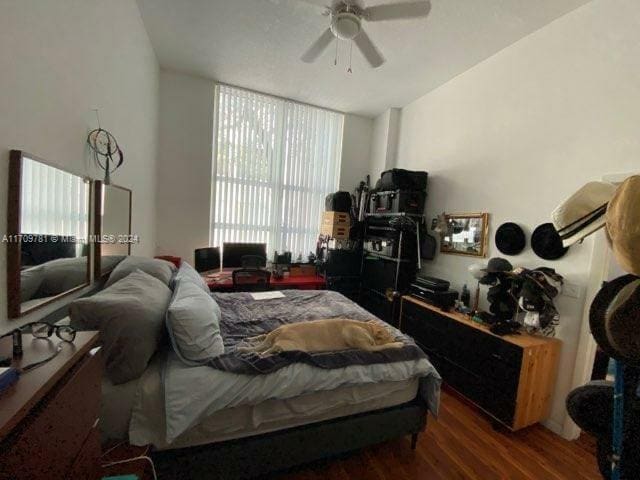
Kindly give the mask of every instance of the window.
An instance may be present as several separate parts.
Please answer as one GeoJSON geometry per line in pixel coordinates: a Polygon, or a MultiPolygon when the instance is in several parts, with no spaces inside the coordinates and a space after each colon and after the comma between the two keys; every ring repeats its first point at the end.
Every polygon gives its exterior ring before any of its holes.
{"type": "Polygon", "coordinates": [[[217,85],[216,90],[216,113],[210,243],[218,246],[225,242],[263,242],[267,244],[267,251],[291,251],[294,256],[314,251],[326,195],[338,189],[342,145],[343,115],[331,111],[224,85],[217,85]]]}

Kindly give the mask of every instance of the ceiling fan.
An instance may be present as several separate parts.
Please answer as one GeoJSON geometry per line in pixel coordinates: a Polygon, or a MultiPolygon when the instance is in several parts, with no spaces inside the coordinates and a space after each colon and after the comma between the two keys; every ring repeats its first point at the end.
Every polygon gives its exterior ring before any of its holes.
{"type": "Polygon", "coordinates": [[[302,56],[302,62],[312,63],[325,51],[334,39],[353,41],[370,65],[374,68],[381,66],[386,61],[381,53],[363,29],[363,21],[373,22],[390,20],[418,18],[427,16],[431,8],[430,2],[426,0],[386,4],[368,7],[364,7],[358,2],[351,0],[339,0],[334,2],[332,6],[326,8],[323,15],[330,17],[330,25],[302,56]]]}

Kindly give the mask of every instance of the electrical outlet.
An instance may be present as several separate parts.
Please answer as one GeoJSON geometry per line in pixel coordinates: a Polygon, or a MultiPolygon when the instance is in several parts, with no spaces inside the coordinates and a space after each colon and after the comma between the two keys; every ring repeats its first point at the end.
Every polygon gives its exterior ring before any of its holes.
{"type": "Polygon", "coordinates": [[[576,284],[565,282],[562,288],[562,295],[571,298],[580,299],[582,295],[582,290],[581,286],[576,284]]]}

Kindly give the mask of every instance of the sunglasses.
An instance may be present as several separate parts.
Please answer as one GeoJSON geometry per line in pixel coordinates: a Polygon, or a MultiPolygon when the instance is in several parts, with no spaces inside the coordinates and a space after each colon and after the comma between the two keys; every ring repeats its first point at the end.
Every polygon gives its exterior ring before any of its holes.
{"type": "Polygon", "coordinates": [[[42,339],[51,337],[55,333],[58,338],[66,342],[73,342],[76,336],[76,330],[72,327],[68,325],[55,325],[42,322],[33,322],[23,326],[20,330],[24,333],[30,333],[36,338],[40,338],[42,339]]]}

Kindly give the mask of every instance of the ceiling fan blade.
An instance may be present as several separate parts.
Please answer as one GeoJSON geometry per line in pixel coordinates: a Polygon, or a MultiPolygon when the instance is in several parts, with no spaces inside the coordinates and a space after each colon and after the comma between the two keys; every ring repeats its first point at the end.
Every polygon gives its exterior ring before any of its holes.
{"type": "Polygon", "coordinates": [[[376,68],[382,65],[386,61],[382,55],[374,44],[364,30],[361,30],[359,34],[353,40],[366,59],[373,68],[376,68]]]}
{"type": "Polygon", "coordinates": [[[423,17],[427,16],[431,9],[431,3],[427,0],[418,1],[389,4],[369,7],[364,10],[366,20],[371,21],[380,21],[402,19],[407,19],[423,17]]]}
{"type": "Polygon", "coordinates": [[[333,34],[328,27],[322,34],[309,48],[301,57],[302,61],[307,63],[311,63],[315,61],[323,52],[329,45],[334,38],[333,34]]]}

